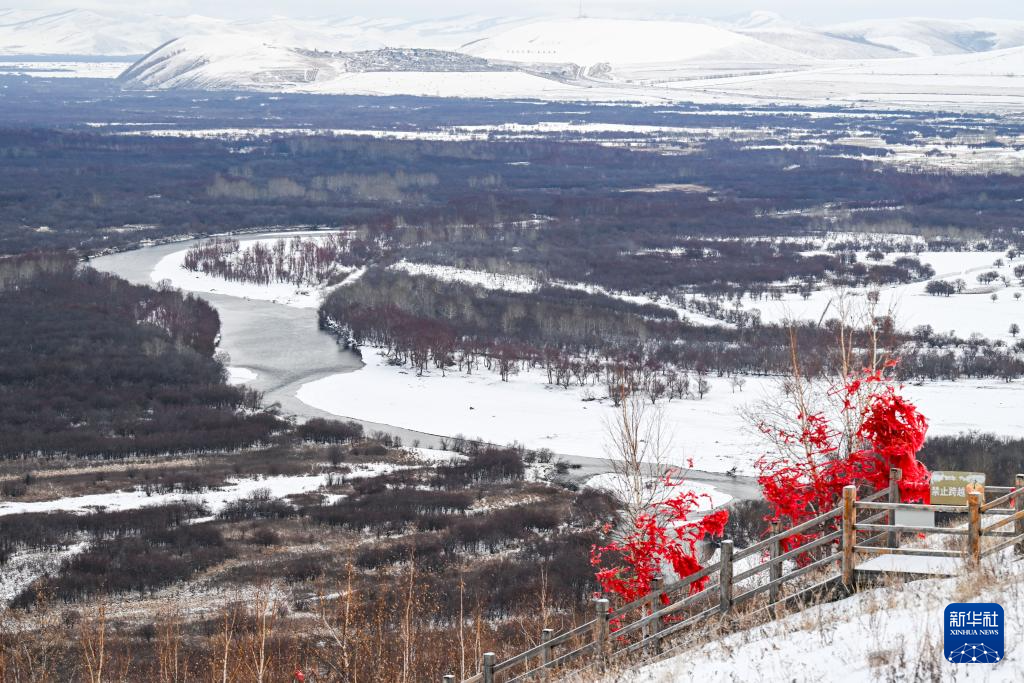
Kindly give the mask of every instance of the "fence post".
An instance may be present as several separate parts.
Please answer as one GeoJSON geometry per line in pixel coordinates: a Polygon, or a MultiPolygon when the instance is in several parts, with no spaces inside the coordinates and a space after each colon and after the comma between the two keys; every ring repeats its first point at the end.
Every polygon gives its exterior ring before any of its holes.
{"type": "MultiPolygon", "coordinates": [[[[781,583],[777,583],[782,576],[782,562],[775,562],[769,566],[769,608],[772,618],[777,617],[776,612],[775,605],[778,601],[781,587],[781,583]]],[[[771,526],[772,543],[769,545],[770,551],[770,560],[774,560],[782,554],[782,544],[779,535],[781,525],[779,521],[772,521],[771,526]]]]}
{"type": "MultiPolygon", "coordinates": [[[[664,583],[664,579],[661,574],[657,574],[652,580],[651,591],[651,596],[648,607],[652,615],[663,607],[661,599],[664,583]]],[[[653,639],[650,649],[652,653],[656,654],[660,652],[661,646],[660,632],[662,626],[660,618],[653,618],[649,624],[648,633],[648,637],[653,639]]]]}
{"type": "Polygon", "coordinates": [[[443,683],[455,683],[455,677],[453,674],[443,675],[443,683]]]}
{"type": "Polygon", "coordinates": [[[968,562],[970,566],[975,567],[980,563],[981,551],[981,494],[978,492],[970,492],[967,494],[968,510],[968,562]]]}
{"type": "Polygon", "coordinates": [[[854,567],[855,555],[854,548],[856,544],[856,499],[857,495],[856,486],[850,485],[843,487],[842,534],[843,544],[842,567],[842,583],[851,590],[854,586],[854,567]]]}
{"type": "MultiPolygon", "coordinates": [[[[1014,523],[1014,533],[1017,537],[1024,533],[1024,490],[1024,474],[1016,474],[1015,487],[1017,490],[1017,494],[1015,498],[1015,507],[1016,514],[1022,516],[1014,523]]],[[[1024,539],[1015,544],[1015,553],[1019,555],[1024,555],[1024,539]]]]}
{"type": "MultiPolygon", "coordinates": [[[[888,503],[901,503],[899,487],[899,483],[902,477],[902,473],[900,468],[893,467],[890,471],[888,503]]],[[[895,531],[889,531],[887,539],[887,548],[895,548],[899,547],[900,541],[900,534],[895,531]]],[[[896,510],[890,510],[887,516],[889,525],[895,527],[896,525],[896,510]]]]}
{"type": "Polygon", "coordinates": [[[482,683],[494,683],[494,670],[496,663],[496,654],[492,652],[487,652],[483,654],[481,677],[482,683]]]}
{"type": "Polygon", "coordinates": [[[546,681],[548,678],[548,670],[550,668],[553,657],[553,648],[549,643],[553,636],[554,630],[550,628],[546,628],[542,630],[541,639],[542,649],[541,653],[542,671],[542,680],[546,681]]]}
{"type": "Polygon", "coordinates": [[[723,540],[721,544],[720,553],[720,570],[719,578],[720,598],[719,613],[727,613],[733,608],[733,554],[734,544],[732,540],[723,540]]]}
{"type": "Polygon", "coordinates": [[[602,668],[608,655],[609,645],[609,600],[604,598],[595,599],[595,619],[593,633],[593,638],[595,643],[597,655],[602,668]]]}

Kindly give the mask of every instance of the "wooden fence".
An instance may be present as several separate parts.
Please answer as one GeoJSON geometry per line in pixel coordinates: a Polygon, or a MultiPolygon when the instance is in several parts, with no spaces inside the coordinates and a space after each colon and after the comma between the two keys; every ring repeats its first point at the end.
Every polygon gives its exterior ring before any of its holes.
{"type": "MultiPolygon", "coordinates": [[[[494,652],[484,653],[479,672],[461,683],[485,683],[550,680],[556,671],[586,656],[603,665],[610,657],[644,653],[652,657],[661,652],[664,642],[717,615],[728,615],[737,606],[762,596],[762,603],[774,618],[776,607],[840,582],[850,592],[856,587],[858,555],[884,555],[962,557],[969,566],[976,566],[982,558],[1014,545],[1018,554],[1024,554],[1024,475],[1017,475],[1015,487],[987,487],[986,492],[1000,496],[984,504],[980,493],[968,494],[968,505],[929,505],[900,503],[898,486],[901,471],[892,469],[889,487],[858,499],[855,485],[844,488],[842,505],[798,525],[783,530],[773,523],[771,536],[748,547],[736,550],[731,540],[722,541],[719,561],[668,585],[657,577],[652,593],[612,609],[608,598],[595,598],[593,619],[560,634],[544,628],[536,646],[499,662],[494,652]],[[923,510],[968,514],[967,528],[895,526],[897,510],[923,510]],[[965,548],[958,550],[903,547],[902,534],[942,534],[966,536],[965,548]],[[824,579],[786,594],[788,583],[830,567],[837,571],[824,579]],[[784,541],[793,535],[815,533],[818,537],[784,552],[784,541]],[[763,561],[738,571],[735,564],[753,556],[768,554],[763,561]],[[804,564],[786,572],[785,562],[804,556],[804,564]],[[708,584],[698,591],[691,587],[705,578],[708,584]],[[983,549],[983,540],[991,538],[997,542],[983,549]],[[983,521],[996,515],[1002,517],[986,526],[983,521]],[[1013,523],[1013,531],[1001,529],[1013,523]]],[[[444,683],[456,683],[455,675],[445,675],[444,683]]]]}

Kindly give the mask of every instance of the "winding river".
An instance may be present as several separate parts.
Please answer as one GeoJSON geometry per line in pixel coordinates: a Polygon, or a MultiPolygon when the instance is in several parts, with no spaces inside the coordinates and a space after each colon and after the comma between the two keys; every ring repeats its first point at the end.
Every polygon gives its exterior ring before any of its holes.
{"type": "MultiPolygon", "coordinates": [[[[359,371],[363,365],[357,354],[339,347],[332,336],[318,329],[316,310],[216,293],[196,293],[217,308],[221,322],[220,349],[230,354],[230,365],[253,370],[257,376],[245,383],[262,392],[266,404],[278,403],[283,414],[302,419],[316,417],[335,418],[339,417],[308,405],[296,398],[296,392],[303,385],[333,374],[359,371]]],[[[168,255],[188,248],[200,240],[191,240],[145,247],[95,258],[89,264],[98,270],[115,274],[133,283],[153,285],[152,274],[159,261],[168,255]]],[[[717,473],[690,471],[687,479],[709,484],[737,499],[753,499],[761,496],[753,478],[729,476],[717,473]]],[[[402,438],[405,444],[417,440],[425,447],[439,447],[442,436],[354,418],[343,417],[361,423],[368,432],[381,431],[402,438]]],[[[593,475],[612,471],[607,459],[565,455],[561,457],[574,465],[574,477],[583,480],[593,475]]],[[[284,236],[285,232],[244,234],[244,240],[284,236]]]]}

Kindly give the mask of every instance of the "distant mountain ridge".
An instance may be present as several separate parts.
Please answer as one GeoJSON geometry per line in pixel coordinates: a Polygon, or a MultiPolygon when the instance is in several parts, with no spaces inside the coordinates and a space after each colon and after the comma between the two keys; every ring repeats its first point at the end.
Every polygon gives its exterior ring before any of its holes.
{"type": "MultiPolygon", "coordinates": [[[[369,50],[393,47],[457,50],[465,44],[471,53],[511,54],[518,49],[529,51],[526,45],[514,45],[531,34],[542,39],[544,27],[566,26],[566,20],[546,18],[534,19],[469,15],[420,20],[355,17],[297,18],[276,17],[260,20],[236,21],[199,15],[177,16],[75,9],[60,11],[0,9],[0,55],[29,55],[141,56],[176,38],[226,35],[236,37],[247,36],[290,47],[343,51],[369,50]]],[[[667,20],[589,19],[592,24],[610,26],[605,47],[654,51],[670,36],[681,36],[678,26],[708,26],[701,41],[716,33],[718,42],[736,44],[744,38],[810,57],[824,59],[869,59],[890,57],[948,55],[1024,46],[1024,21],[980,19],[958,21],[921,18],[869,20],[826,26],[810,26],[792,22],[776,14],[761,11],[729,23],[692,18],[667,20]],[[632,37],[642,33],[645,24],[653,34],[639,44],[632,37]]],[[[548,36],[572,41],[574,31],[564,36],[548,36]]],[[[598,61],[644,61],[607,58],[598,61]]],[[[570,58],[562,61],[592,61],[570,58]]]]}
{"type": "Polygon", "coordinates": [[[410,95],[471,98],[531,98],[547,100],[748,102],[854,106],[943,107],[954,109],[1017,111],[1024,109],[1024,21],[906,19],[853,22],[823,27],[806,26],[763,11],[728,24],[706,20],[570,19],[519,19],[467,16],[419,21],[359,18],[285,19],[240,22],[197,16],[176,18],[117,15],[86,11],[47,13],[0,10],[0,54],[144,55],[119,77],[125,88],[152,89],[245,90],[326,94],[410,95]]]}
{"type": "Polygon", "coordinates": [[[176,38],[210,36],[253,37],[289,46],[333,50],[365,50],[389,47],[417,47],[435,49],[452,49],[487,32],[525,20],[498,17],[460,16],[420,21],[358,17],[334,17],[318,19],[300,19],[277,17],[263,20],[235,21],[198,15],[180,17],[85,10],[71,10],[56,12],[0,9],[0,55],[33,55],[138,56],[145,54],[176,38]]]}

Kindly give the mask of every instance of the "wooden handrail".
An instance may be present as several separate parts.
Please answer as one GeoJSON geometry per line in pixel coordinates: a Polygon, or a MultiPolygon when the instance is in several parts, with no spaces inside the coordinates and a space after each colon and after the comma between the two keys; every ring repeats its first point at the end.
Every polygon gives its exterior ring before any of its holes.
{"type": "Polygon", "coordinates": [[[884,510],[924,510],[937,512],[964,513],[968,512],[968,505],[959,506],[953,505],[935,505],[915,503],[896,503],[868,502],[858,501],[856,504],[857,509],[884,510]]]}
{"type": "Polygon", "coordinates": [[[840,516],[843,508],[837,507],[802,523],[794,527],[788,529],[775,536],[770,537],[736,552],[734,556],[734,560],[742,559],[755,552],[768,548],[776,537],[780,540],[809,529],[830,519],[840,516]]]}
{"type": "Polygon", "coordinates": [[[1024,519],[1024,510],[1005,517],[1002,519],[994,522],[988,526],[981,529],[982,534],[989,532],[1007,525],[1024,519]]]}
{"type": "MultiPolygon", "coordinates": [[[[682,588],[686,588],[696,581],[709,576],[719,570],[720,563],[715,563],[680,580],[659,589],[657,592],[667,594],[676,592],[682,588]]],[[[618,618],[639,607],[646,605],[652,597],[651,592],[618,608],[611,612],[611,618],[618,618]]]]}
{"type": "Polygon", "coordinates": [[[922,533],[926,534],[930,533],[956,535],[966,535],[968,530],[949,527],[945,527],[925,526],[921,527],[900,525],[894,528],[889,525],[871,524],[862,524],[858,523],[856,527],[858,531],[871,531],[893,533],[922,533]]]}
{"type": "Polygon", "coordinates": [[[738,582],[767,570],[773,565],[792,559],[808,551],[841,538],[843,532],[837,531],[814,540],[744,571],[734,576],[734,581],[738,582]]]}
{"type": "Polygon", "coordinates": [[[895,555],[918,556],[953,557],[963,557],[962,551],[948,550],[916,549],[917,548],[889,548],[869,546],[858,546],[853,547],[856,552],[862,552],[879,555],[895,555]]]}
{"type": "Polygon", "coordinates": [[[986,503],[982,507],[982,511],[984,512],[996,507],[1001,504],[1015,499],[1022,494],[1024,494],[1024,490],[1014,489],[1008,493],[998,498],[992,500],[986,503]]]}
{"type": "Polygon", "coordinates": [[[982,557],[985,557],[1005,549],[1016,544],[1024,543],[1024,534],[1020,534],[1009,538],[987,549],[982,553],[982,557]]]}

